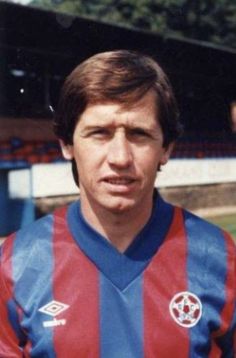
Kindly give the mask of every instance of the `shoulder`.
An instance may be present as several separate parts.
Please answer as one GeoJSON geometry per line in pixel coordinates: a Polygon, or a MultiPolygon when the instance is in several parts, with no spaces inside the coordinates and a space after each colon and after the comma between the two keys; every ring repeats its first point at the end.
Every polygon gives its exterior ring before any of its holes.
{"type": "Polygon", "coordinates": [[[40,267],[49,260],[52,260],[53,254],[53,246],[55,234],[55,222],[60,220],[60,226],[65,226],[67,209],[59,209],[53,213],[45,216],[37,220],[28,226],[23,228],[9,236],[1,246],[1,265],[2,273],[8,275],[14,273],[14,277],[19,276],[28,268],[34,268],[40,267]]]}
{"type": "Polygon", "coordinates": [[[236,256],[236,246],[234,241],[230,234],[218,226],[213,224],[208,221],[197,216],[183,209],[183,215],[185,228],[189,243],[189,247],[203,255],[207,256],[213,254],[217,258],[221,259],[226,256],[231,259],[235,260],[236,256]]]}
{"type": "Polygon", "coordinates": [[[52,213],[44,216],[23,228],[20,229],[14,233],[9,236],[5,241],[2,246],[3,248],[9,246],[11,241],[15,241],[14,242],[18,249],[23,248],[27,250],[31,248],[39,243],[43,243],[46,239],[46,242],[54,233],[55,226],[55,222],[59,221],[63,225],[65,225],[67,212],[69,207],[62,207],[64,208],[57,209],[52,213]]]}
{"type": "Polygon", "coordinates": [[[10,249],[11,245],[15,249],[20,250],[20,249],[28,251],[32,249],[34,245],[37,245],[38,241],[46,239],[51,235],[53,228],[53,214],[42,217],[26,227],[22,228],[16,232],[10,235],[5,241],[2,246],[2,253],[10,249]]]}
{"type": "Polygon", "coordinates": [[[13,266],[19,269],[24,267],[32,262],[36,257],[42,253],[47,250],[51,237],[53,228],[53,215],[48,215],[38,220],[37,220],[28,226],[10,235],[4,242],[1,247],[1,265],[2,273],[7,275],[11,275],[13,270],[13,266]]]}
{"type": "Polygon", "coordinates": [[[212,223],[207,220],[200,217],[182,208],[184,220],[186,227],[190,229],[196,233],[198,232],[202,234],[204,234],[211,237],[215,235],[228,236],[230,236],[230,234],[220,227],[212,223]]]}

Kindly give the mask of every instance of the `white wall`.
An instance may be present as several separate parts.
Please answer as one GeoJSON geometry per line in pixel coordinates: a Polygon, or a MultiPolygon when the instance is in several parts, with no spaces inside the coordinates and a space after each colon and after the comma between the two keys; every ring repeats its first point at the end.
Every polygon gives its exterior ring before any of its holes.
{"type": "MultiPolygon", "coordinates": [[[[10,196],[15,198],[19,197],[23,198],[31,195],[33,197],[45,197],[65,195],[78,194],[78,189],[73,181],[70,163],[58,163],[56,164],[39,164],[33,165],[31,170],[13,170],[9,172],[9,192],[10,196]]],[[[159,187],[188,186],[186,185],[199,185],[236,182],[236,158],[228,159],[188,159],[184,160],[178,159],[171,159],[168,164],[162,168],[162,172],[158,173],[157,179],[155,185],[159,187]]]]}
{"type": "Polygon", "coordinates": [[[203,185],[210,184],[223,183],[236,182],[236,158],[228,159],[217,158],[213,159],[184,159],[186,160],[176,159],[170,160],[167,165],[163,168],[161,173],[159,173],[156,181],[156,185],[160,187],[167,187],[193,185],[203,185]]]}

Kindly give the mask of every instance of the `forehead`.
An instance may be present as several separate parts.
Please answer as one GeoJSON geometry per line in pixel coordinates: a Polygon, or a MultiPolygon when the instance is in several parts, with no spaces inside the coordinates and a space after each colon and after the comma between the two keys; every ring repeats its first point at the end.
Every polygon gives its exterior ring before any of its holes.
{"type": "Polygon", "coordinates": [[[143,124],[144,125],[159,125],[158,118],[158,112],[156,96],[154,92],[150,91],[139,100],[133,103],[129,103],[114,101],[106,101],[99,103],[91,103],[87,106],[85,110],[81,115],[79,119],[79,125],[93,125],[97,124],[102,125],[110,124],[118,122],[122,123],[123,121],[127,125],[143,124]]]}

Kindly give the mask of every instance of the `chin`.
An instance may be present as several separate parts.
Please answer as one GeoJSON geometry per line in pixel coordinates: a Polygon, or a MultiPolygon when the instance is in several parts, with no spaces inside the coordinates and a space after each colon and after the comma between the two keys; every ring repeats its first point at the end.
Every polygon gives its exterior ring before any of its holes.
{"type": "Polygon", "coordinates": [[[111,201],[113,200],[109,201],[111,202],[105,203],[104,208],[113,213],[120,214],[128,212],[132,210],[136,206],[134,201],[132,200],[121,200],[111,201]]]}

